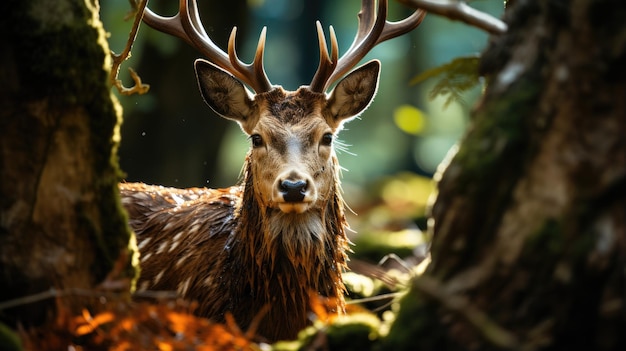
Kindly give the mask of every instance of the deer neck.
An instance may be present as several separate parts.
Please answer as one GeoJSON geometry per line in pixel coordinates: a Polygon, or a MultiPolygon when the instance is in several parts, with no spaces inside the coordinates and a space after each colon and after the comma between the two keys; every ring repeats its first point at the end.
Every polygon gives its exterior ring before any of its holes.
{"type": "Polygon", "coordinates": [[[304,316],[309,306],[309,297],[311,293],[332,297],[339,297],[338,310],[343,309],[343,299],[344,287],[341,277],[341,272],[346,266],[346,252],[349,243],[345,232],[347,225],[343,211],[344,205],[337,184],[324,207],[308,211],[302,214],[284,213],[280,210],[264,207],[255,197],[252,185],[252,174],[245,172],[243,198],[237,210],[240,221],[232,242],[240,248],[230,250],[231,254],[241,255],[236,260],[241,262],[243,267],[254,267],[254,271],[246,274],[245,283],[237,288],[248,290],[249,294],[275,308],[301,311],[304,316]]]}

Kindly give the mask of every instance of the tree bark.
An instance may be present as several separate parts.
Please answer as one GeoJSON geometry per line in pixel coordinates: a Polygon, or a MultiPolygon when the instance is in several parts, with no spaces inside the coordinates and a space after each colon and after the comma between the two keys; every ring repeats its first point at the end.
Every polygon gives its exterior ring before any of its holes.
{"type": "MultiPolygon", "coordinates": [[[[64,290],[80,288],[90,289],[101,283],[117,263],[118,275],[112,278],[131,281],[136,273],[131,261],[136,253],[125,215],[121,208],[117,187],[120,177],[116,153],[119,141],[120,107],[112,98],[107,80],[110,62],[105,35],[98,17],[98,1],[61,0],[52,2],[45,0],[25,1],[11,0],[2,2],[0,8],[3,18],[0,28],[0,43],[4,53],[0,57],[0,226],[0,278],[4,288],[0,292],[0,301],[14,299],[53,288],[64,290]]],[[[4,322],[29,324],[43,322],[55,300],[49,299],[44,307],[33,304],[18,304],[0,314],[4,322]]],[[[74,310],[78,308],[73,299],[63,299],[64,306],[74,310]]]]}
{"type": "Polygon", "coordinates": [[[626,60],[626,4],[615,0],[586,0],[564,1],[510,0],[505,16],[510,28],[505,35],[494,37],[482,59],[482,69],[488,83],[484,96],[473,114],[472,125],[439,180],[439,193],[432,209],[432,263],[424,276],[414,281],[411,291],[402,302],[398,317],[386,342],[390,349],[456,350],[477,349],[559,349],[613,350],[626,348],[626,287],[624,275],[626,263],[626,71],[623,67],[626,60]]]}

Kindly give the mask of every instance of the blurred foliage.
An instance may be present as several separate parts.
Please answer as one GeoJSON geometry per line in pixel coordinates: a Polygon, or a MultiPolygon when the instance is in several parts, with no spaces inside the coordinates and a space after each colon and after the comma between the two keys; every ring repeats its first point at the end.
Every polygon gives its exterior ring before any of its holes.
{"type": "Polygon", "coordinates": [[[423,216],[429,197],[434,189],[434,185],[431,179],[426,177],[406,172],[404,172],[392,177],[383,178],[383,183],[380,189],[380,196],[391,215],[396,217],[423,216]]]}
{"type": "Polygon", "coordinates": [[[423,176],[410,172],[400,172],[400,173],[379,178],[366,188],[367,193],[355,194],[353,188],[348,188],[348,197],[357,199],[359,205],[352,208],[358,215],[350,218],[350,223],[360,235],[364,235],[371,231],[389,231],[418,228],[424,229],[423,219],[425,216],[430,197],[434,190],[434,183],[430,177],[423,176]]]}
{"type": "Polygon", "coordinates": [[[382,282],[376,280],[361,274],[349,271],[343,274],[343,279],[351,299],[355,299],[366,297],[370,297],[380,293],[384,285],[382,282]]]}
{"type": "Polygon", "coordinates": [[[446,108],[454,101],[463,102],[463,94],[481,83],[478,71],[479,57],[475,54],[474,56],[460,57],[456,58],[449,62],[440,66],[424,71],[409,82],[412,84],[417,84],[431,78],[442,76],[429,93],[431,100],[440,95],[446,97],[443,107],[446,108]]]}
{"type": "Polygon", "coordinates": [[[359,234],[354,241],[355,245],[355,252],[350,257],[362,259],[372,262],[377,262],[384,258],[386,255],[395,254],[401,257],[408,257],[413,255],[416,248],[427,243],[426,238],[422,231],[415,229],[406,229],[397,231],[371,231],[359,234]]]}

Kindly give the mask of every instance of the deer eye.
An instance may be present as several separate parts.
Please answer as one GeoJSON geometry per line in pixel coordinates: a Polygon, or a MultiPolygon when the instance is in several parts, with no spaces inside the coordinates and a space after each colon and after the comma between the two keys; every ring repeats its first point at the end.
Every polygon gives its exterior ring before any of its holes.
{"type": "Polygon", "coordinates": [[[325,133],[322,138],[321,140],[321,144],[326,146],[330,146],[332,143],[333,137],[332,133],[325,133]]]}
{"type": "Polygon", "coordinates": [[[257,148],[263,146],[263,141],[262,137],[258,134],[254,134],[250,136],[250,137],[253,148],[257,148]]]}

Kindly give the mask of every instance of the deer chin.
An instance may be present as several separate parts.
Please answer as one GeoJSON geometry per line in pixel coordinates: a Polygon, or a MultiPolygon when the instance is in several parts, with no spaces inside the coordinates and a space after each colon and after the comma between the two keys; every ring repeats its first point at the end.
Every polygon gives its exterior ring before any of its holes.
{"type": "Polygon", "coordinates": [[[311,203],[307,202],[280,202],[276,204],[278,205],[278,207],[282,212],[287,214],[292,213],[301,214],[306,212],[310,207],[311,203]]]}

